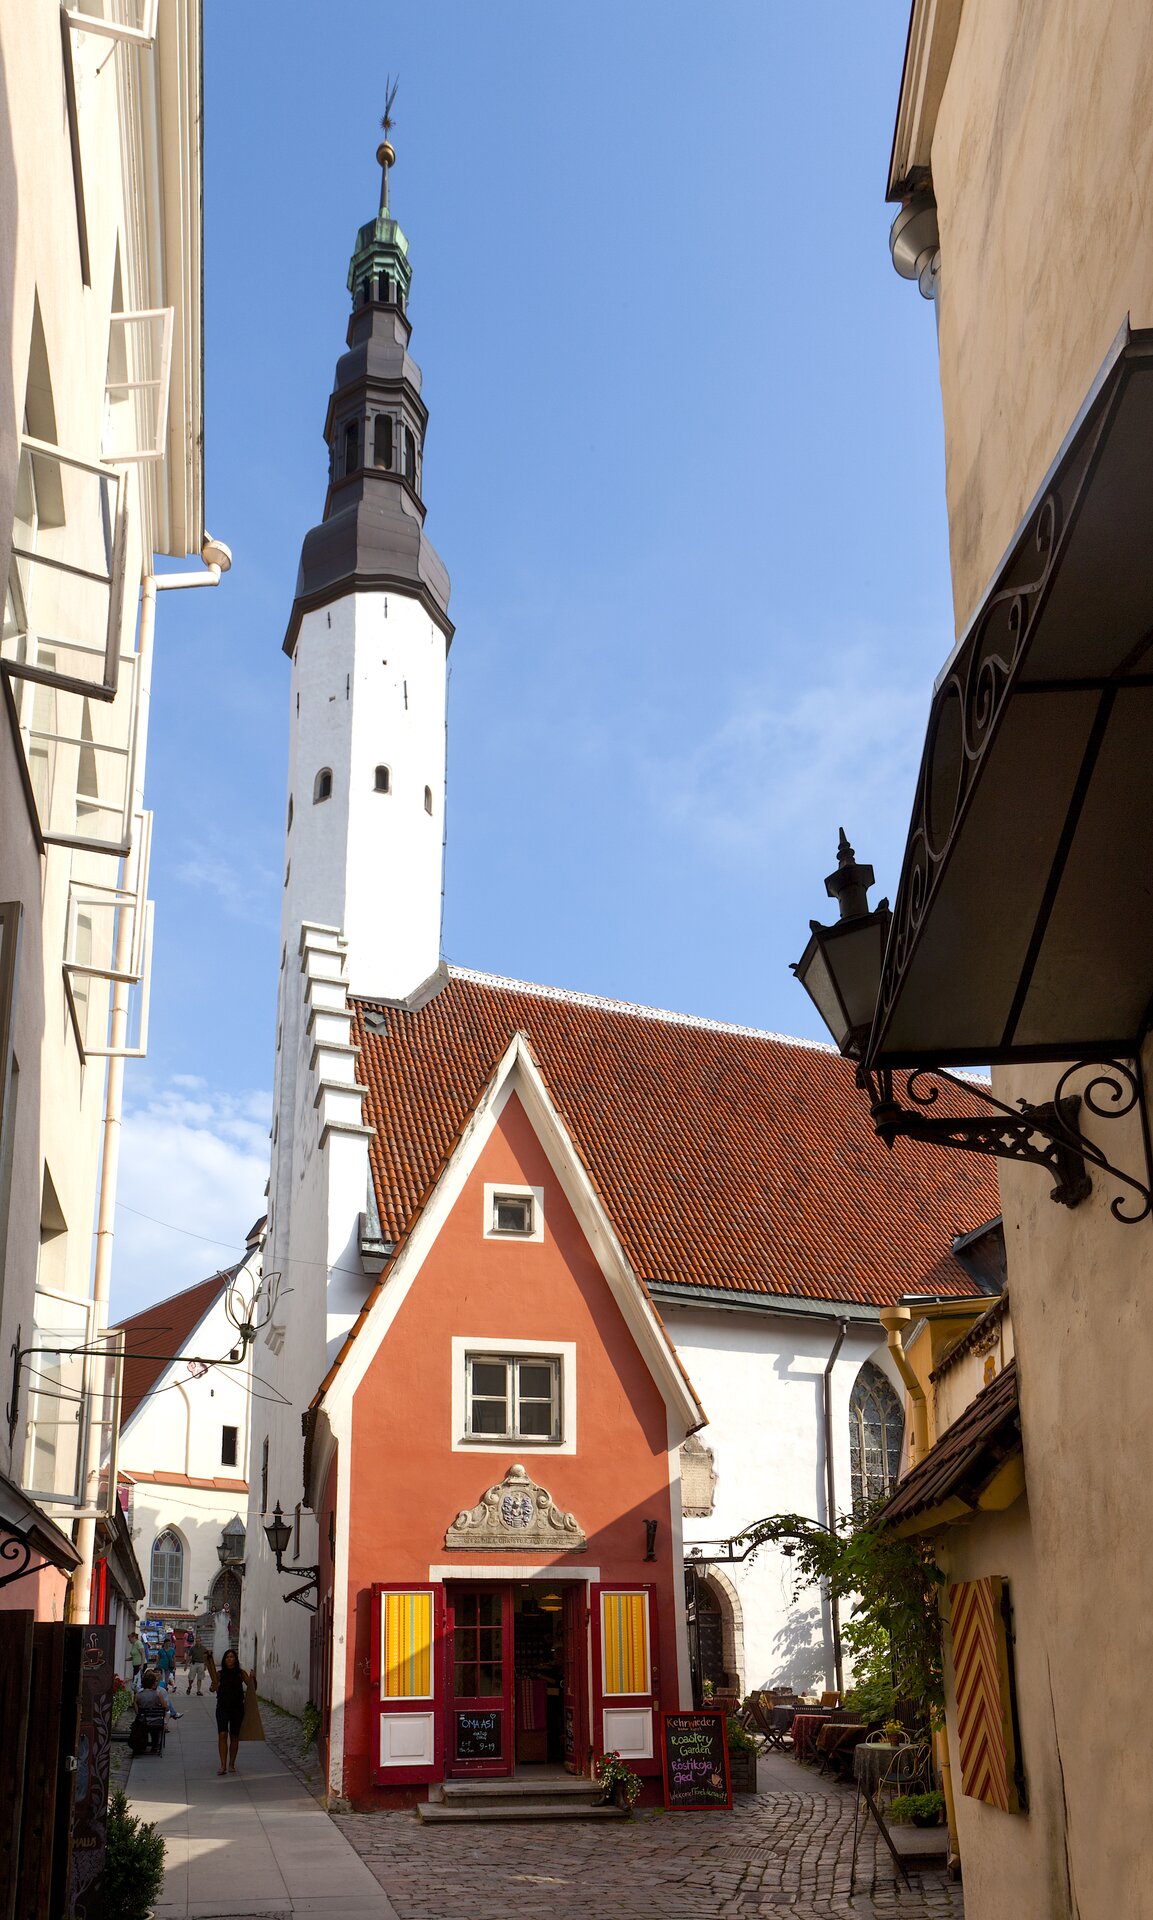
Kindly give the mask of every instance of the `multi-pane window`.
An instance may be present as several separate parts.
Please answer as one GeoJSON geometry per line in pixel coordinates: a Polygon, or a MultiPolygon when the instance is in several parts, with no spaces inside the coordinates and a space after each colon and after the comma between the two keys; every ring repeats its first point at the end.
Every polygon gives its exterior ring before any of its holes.
{"type": "Polygon", "coordinates": [[[157,1538],[152,1548],[149,1603],[154,1609],[179,1609],[182,1601],[183,1547],[179,1537],[171,1530],[167,1530],[157,1538]]]}
{"type": "Polygon", "coordinates": [[[532,1235],[534,1228],[533,1196],[529,1195],[518,1195],[496,1192],[493,1196],[492,1232],[496,1233],[522,1235],[532,1235]]]}
{"type": "Polygon", "coordinates": [[[561,1441],[560,1358],[555,1356],[476,1354],[466,1356],[467,1437],[482,1439],[528,1440],[548,1443],[561,1441]]]}
{"type": "Polygon", "coordinates": [[[502,1600],[498,1592],[471,1592],[465,1589],[455,1601],[453,1640],[454,1691],[457,1699],[500,1698],[504,1686],[502,1600]]]}
{"type": "Polygon", "coordinates": [[[865,1362],[857,1376],[850,1399],[850,1446],[852,1499],[855,1507],[886,1495],[896,1484],[899,1473],[904,1427],[903,1411],[898,1397],[885,1375],[872,1362],[865,1362]]]}

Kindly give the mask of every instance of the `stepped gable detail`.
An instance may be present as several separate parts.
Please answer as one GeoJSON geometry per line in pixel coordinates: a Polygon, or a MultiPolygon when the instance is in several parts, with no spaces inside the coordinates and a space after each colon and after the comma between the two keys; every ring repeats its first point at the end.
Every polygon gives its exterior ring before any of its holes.
{"type": "Polygon", "coordinates": [[[512,1038],[522,1030],[636,1274],[644,1281],[741,1293],[884,1306],[911,1292],[972,1296],[973,1280],[947,1248],[1000,1210],[993,1161],[903,1141],[890,1153],[875,1136],[851,1066],[829,1048],[716,1023],[450,968],[446,985],[418,1010],[354,999],[357,1076],[365,1087],[372,1171],[383,1235],[400,1244],[512,1038]]]}

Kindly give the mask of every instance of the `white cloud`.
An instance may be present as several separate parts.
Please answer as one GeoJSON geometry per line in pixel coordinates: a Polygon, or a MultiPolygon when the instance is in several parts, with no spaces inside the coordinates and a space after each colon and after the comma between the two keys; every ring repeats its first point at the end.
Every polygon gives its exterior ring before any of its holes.
{"type": "Polygon", "coordinates": [[[173,866],[172,877],[190,889],[211,894],[228,917],[251,923],[267,924],[270,904],[276,898],[277,874],[253,858],[241,863],[212,844],[195,844],[188,842],[185,848],[185,857],[173,866]]]}
{"type": "Polygon", "coordinates": [[[112,1283],[112,1318],[120,1318],[164,1298],[233,1263],[243,1252],[245,1233],[265,1209],[264,1191],[269,1165],[268,1123],[272,1096],[259,1090],[233,1094],[211,1089],[195,1075],[176,1075],[163,1087],[144,1094],[124,1115],[112,1283]]]}
{"type": "Polygon", "coordinates": [[[653,807],[715,857],[745,864],[788,862],[790,847],[817,829],[823,846],[843,823],[850,837],[874,847],[899,832],[908,818],[927,711],[927,680],[923,661],[911,656],[907,641],[890,634],[869,636],[835,649],[822,649],[810,639],[804,650],[814,655],[810,682],[798,692],[767,674],[733,693],[720,723],[677,757],[648,758],[647,783],[653,807]]]}

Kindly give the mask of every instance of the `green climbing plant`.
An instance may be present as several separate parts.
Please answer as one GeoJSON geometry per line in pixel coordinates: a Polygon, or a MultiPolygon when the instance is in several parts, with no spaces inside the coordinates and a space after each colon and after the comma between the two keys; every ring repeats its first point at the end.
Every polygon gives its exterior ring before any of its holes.
{"type": "Polygon", "coordinates": [[[898,1698],[923,1709],[927,1721],[935,1723],[944,1707],[939,1593],[944,1577],[923,1540],[897,1538],[880,1523],[881,1501],[840,1517],[835,1530],[825,1529],[801,1514],[770,1515],[733,1543],[757,1548],[773,1542],[792,1549],[795,1567],[794,1599],[808,1589],[819,1585],[847,1609],[841,1639],[855,1670],[862,1712],[872,1707],[871,1718],[890,1711],[898,1698]]]}

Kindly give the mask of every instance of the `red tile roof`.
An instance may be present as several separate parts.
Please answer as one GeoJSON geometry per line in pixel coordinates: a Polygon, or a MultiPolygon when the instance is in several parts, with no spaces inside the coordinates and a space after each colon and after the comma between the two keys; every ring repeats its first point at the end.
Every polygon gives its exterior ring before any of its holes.
{"type": "Polygon", "coordinates": [[[1000,1211],[994,1164],[982,1157],[900,1141],[891,1153],[877,1140],[851,1068],[832,1050],[774,1035],[455,970],[442,990],[415,1013],[363,999],[354,1003],[359,1076],[368,1090],[366,1117],[375,1130],[370,1154],[383,1235],[394,1243],[403,1238],[514,1034],[523,1031],[637,1275],[649,1281],[875,1305],[895,1302],[907,1290],[972,1296],[974,1283],[950,1251],[951,1241],[1000,1211]]]}
{"type": "Polygon", "coordinates": [[[203,1318],[240,1269],[235,1265],[119,1323],[126,1333],[121,1424],[125,1427],[145,1397],[154,1389],[170,1361],[157,1355],[178,1356],[203,1318]]]}

